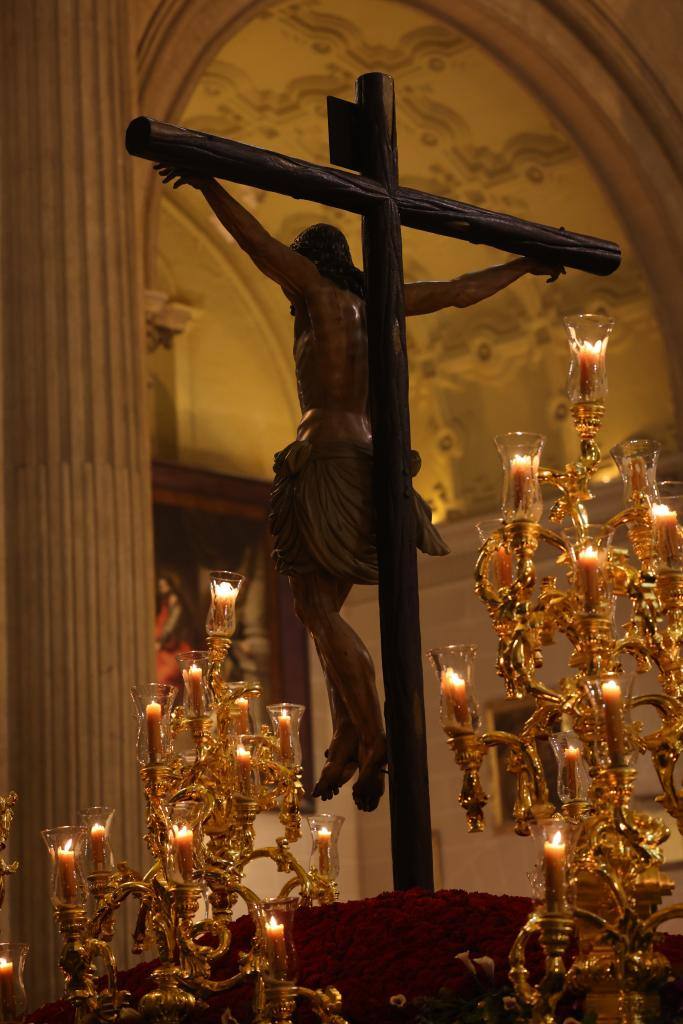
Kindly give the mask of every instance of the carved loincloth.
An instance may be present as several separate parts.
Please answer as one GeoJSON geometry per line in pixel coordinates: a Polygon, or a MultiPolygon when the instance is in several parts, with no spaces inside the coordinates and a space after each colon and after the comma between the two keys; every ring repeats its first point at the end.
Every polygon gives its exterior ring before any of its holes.
{"type": "MultiPolygon", "coordinates": [[[[278,571],[291,576],[322,571],[353,583],[377,584],[378,572],[372,488],[372,449],[362,444],[349,441],[315,444],[298,440],[276,454],[274,465],[275,476],[271,496],[270,527],[275,539],[273,557],[278,571]]],[[[445,555],[450,551],[431,521],[431,510],[422,497],[413,489],[417,546],[429,555],[445,555]]],[[[411,462],[411,476],[419,470],[420,457],[413,451],[411,462]]]]}

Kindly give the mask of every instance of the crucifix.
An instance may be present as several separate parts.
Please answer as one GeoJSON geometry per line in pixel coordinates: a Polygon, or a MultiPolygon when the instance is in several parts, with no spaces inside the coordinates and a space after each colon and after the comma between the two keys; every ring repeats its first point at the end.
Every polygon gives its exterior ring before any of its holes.
{"type": "Polygon", "coordinates": [[[330,158],[335,167],[326,167],[233,141],[140,117],[130,123],[125,140],[129,153],[197,176],[218,178],[361,214],[368,349],[369,405],[373,444],[372,477],[375,514],[382,658],[388,750],[393,871],[395,888],[433,887],[433,879],[416,552],[416,518],[412,483],[401,225],[488,246],[533,259],[546,266],[564,266],[606,276],[620,265],[620,249],[615,243],[537,224],[399,186],[393,80],[382,73],[367,73],[357,80],[356,103],[328,97],[330,158]]]}

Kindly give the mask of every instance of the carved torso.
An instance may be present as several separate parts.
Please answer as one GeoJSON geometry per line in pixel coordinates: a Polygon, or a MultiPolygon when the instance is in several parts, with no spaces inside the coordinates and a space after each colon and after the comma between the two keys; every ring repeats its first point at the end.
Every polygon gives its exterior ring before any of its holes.
{"type": "Polygon", "coordinates": [[[298,440],[325,441],[346,439],[371,444],[371,433],[368,415],[368,385],[367,334],[365,318],[365,303],[357,295],[327,283],[310,296],[305,306],[296,308],[294,352],[298,392],[302,416],[297,433],[298,440]]]}

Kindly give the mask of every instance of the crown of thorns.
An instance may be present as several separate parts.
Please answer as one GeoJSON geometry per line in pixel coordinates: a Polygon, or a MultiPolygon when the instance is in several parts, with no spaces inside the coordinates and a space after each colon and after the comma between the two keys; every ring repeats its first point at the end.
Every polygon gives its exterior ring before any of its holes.
{"type": "Polygon", "coordinates": [[[342,274],[350,269],[360,272],[353,264],[349,247],[343,232],[331,224],[313,224],[299,233],[290,247],[295,253],[299,253],[314,263],[321,272],[327,269],[342,274]]]}

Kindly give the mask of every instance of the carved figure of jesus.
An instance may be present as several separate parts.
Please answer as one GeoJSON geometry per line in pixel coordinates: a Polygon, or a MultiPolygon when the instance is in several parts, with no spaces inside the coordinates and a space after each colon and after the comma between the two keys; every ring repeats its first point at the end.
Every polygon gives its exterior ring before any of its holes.
{"type": "MultiPolygon", "coordinates": [[[[326,801],[358,772],[352,793],[360,810],[374,810],[383,794],[387,757],[387,743],[372,659],[362,640],[340,614],[353,585],[378,583],[372,491],[372,432],[368,409],[368,345],[362,272],[354,266],[346,238],[340,230],[328,224],[316,224],[302,232],[289,247],[276,239],[215,180],[190,177],[173,168],[155,165],[165,183],[188,184],[200,190],[217,217],[260,271],[278,284],[289,301],[294,318],[294,359],[301,413],[295,441],[275,456],[270,522],[277,570],[288,575],[298,616],[308,630],[317,650],[327,686],[334,732],[313,795],[326,801]]],[[[563,268],[543,266],[524,257],[449,281],[405,284],[405,315],[423,315],[450,307],[467,307],[496,293],[526,274],[558,276],[563,268]]],[[[449,550],[432,524],[429,505],[413,490],[417,545],[429,555],[445,555],[449,550]]],[[[419,456],[414,452],[413,476],[419,468],[419,456]]]]}

